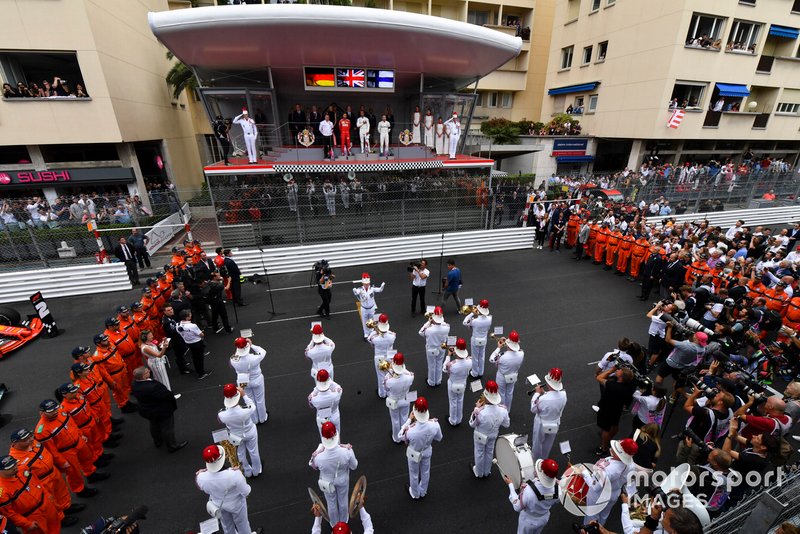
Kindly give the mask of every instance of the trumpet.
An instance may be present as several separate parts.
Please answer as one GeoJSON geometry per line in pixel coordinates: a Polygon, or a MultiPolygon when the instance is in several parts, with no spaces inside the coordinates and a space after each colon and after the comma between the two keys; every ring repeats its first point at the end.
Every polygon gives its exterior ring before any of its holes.
{"type": "Polygon", "coordinates": [[[486,400],[485,393],[482,393],[477,402],[476,403],[476,408],[479,407],[483,406],[486,404],[486,400]]]}
{"type": "Polygon", "coordinates": [[[385,359],[380,359],[378,363],[378,369],[382,372],[389,372],[391,369],[391,363],[389,360],[385,359]]]}
{"type": "Polygon", "coordinates": [[[477,317],[478,313],[478,311],[477,306],[475,306],[463,305],[459,311],[460,314],[465,316],[468,315],[472,314],[477,317]]]}
{"type": "Polygon", "coordinates": [[[424,315],[427,319],[431,319],[434,314],[433,312],[426,312],[424,315]]]}
{"type": "Polygon", "coordinates": [[[496,334],[492,333],[490,333],[489,336],[490,337],[495,340],[504,345],[506,341],[506,337],[501,335],[501,336],[498,337],[496,334]]]}
{"type": "Polygon", "coordinates": [[[368,319],[365,324],[367,328],[375,330],[378,334],[382,334],[378,328],[377,322],[372,319],[368,319]]]}

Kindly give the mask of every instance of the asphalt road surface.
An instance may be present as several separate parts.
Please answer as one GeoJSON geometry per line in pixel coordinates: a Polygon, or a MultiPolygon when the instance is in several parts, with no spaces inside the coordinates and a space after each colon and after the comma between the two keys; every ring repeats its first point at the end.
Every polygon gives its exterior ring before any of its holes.
{"type": "MultiPolygon", "coordinates": [[[[362,473],[368,478],[367,505],[377,532],[453,533],[458,532],[516,532],[517,516],[507,499],[508,492],[496,470],[489,479],[476,480],[471,473],[473,435],[466,421],[479,393],[466,392],[464,424],[454,429],[447,424],[447,387],[431,389],[425,384],[426,369],[423,339],[417,333],[425,318],[410,315],[410,290],[405,261],[358,268],[334,269],[338,283],[334,286],[331,321],[324,321],[325,333],[337,343],[334,354],[335,380],[345,389],[341,404],[343,443],[351,443],[360,465],[351,476],[351,485],[362,473]],[[405,353],[408,368],[416,374],[413,388],[429,400],[431,413],[442,425],[444,440],[434,444],[429,494],[423,501],[411,501],[406,489],[408,479],[405,447],[391,442],[389,414],[383,401],[377,398],[371,346],[363,341],[349,281],[359,279],[363,270],[368,270],[375,285],[386,282],[386,290],[377,297],[379,311],[390,314],[391,329],[399,334],[395,348],[405,353]]],[[[564,470],[566,459],[558,453],[558,441],[570,440],[573,462],[593,461],[599,438],[591,406],[599,396],[592,365],[624,335],[643,343],[647,340],[646,304],[634,299],[639,286],[590,264],[573,262],[569,252],[524,251],[457,257],[464,284],[460,297],[489,298],[495,324],[519,331],[525,358],[520,377],[535,373],[542,377],[553,365],[562,367],[568,400],[553,456],[564,470]]],[[[265,284],[244,286],[245,308],[238,308],[238,328],[252,328],[255,342],[268,350],[262,368],[265,375],[269,421],[258,428],[264,474],[250,481],[249,515],[253,529],[261,525],[266,532],[309,533],[313,522],[306,487],[317,488],[317,472],[308,467],[309,457],[319,443],[314,416],[305,399],[314,387],[303,351],[310,338],[309,328],[319,301],[316,289],[309,288],[309,272],[271,277],[275,310],[282,314],[271,320],[265,284]]],[[[177,439],[190,441],[186,448],[172,455],[153,446],[146,421],[135,414],[125,414],[124,437],[110,466],[102,469],[113,476],[97,485],[101,492],[80,515],[83,525],[100,515],[120,515],[143,503],[151,509],[141,526],[142,532],[185,533],[207,518],[206,497],[194,484],[194,472],[204,466],[200,451],[211,442],[211,431],[221,427],[215,415],[223,407],[222,385],[236,378],[228,362],[235,334],[207,335],[210,355],[205,366],[214,373],[202,382],[169,369],[174,390],[182,394],[176,416],[177,439]]],[[[130,304],[138,291],[47,300],[63,334],[55,339],[38,339],[0,362],[0,379],[13,390],[1,408],[15,419],[0,431],[2,448],[12,431],[22,426],[33,428],[38,418],[37,404],[68,378],[72,347],[91,344],[92,335],[102,330],[103,320],[120,304],[130,304]]],[[[529,434],[532,422],[526,388],[521,378],[516,388],[509,432],[529,434]]],[[[565,533],[576,518],[556,505],[545,533],[565,533]]],[[[469,338],[451,300],[445,312],[453,334],[469,338]]],[[[429,258],[432,272],[427,304],[434,304],[440,258],[429,258]]],[[[668,465],[674,452],[674,443],[667,443],[663,463],[668,465]]],[[[686,419],[677,413],[668,436],[686,419]]],[[[621,433],[630,431],[630,415],[623,416],[621,433]]],[[[614,510],[608,526],[619,527],[619,514],[614,510]]],[[[494,368],[487,363],[486,378],[494,378],[494,368]]],[[[33,313],[28,304],[16,306],[24,313],[33,313]]],[[[362,532],[358,520],[353,520],[354,532],[362,532]]]]}

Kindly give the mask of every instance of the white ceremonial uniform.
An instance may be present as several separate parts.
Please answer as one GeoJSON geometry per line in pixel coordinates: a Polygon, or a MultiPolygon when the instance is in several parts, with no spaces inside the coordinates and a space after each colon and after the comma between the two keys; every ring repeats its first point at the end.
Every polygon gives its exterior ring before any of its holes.
{"type": "Polygon", "coordinates": [[[425,338],[428,376],[427,374],[427,384],[430,386],[436,386],[442,383],[442,367],[447,349],[440,348],[442,344],[446,343],[450,328],[449,324],[445,322],[438,324],[428,321],[423,325],[419,331],[419,335],[425,338]]]}
{"type": "Polygon", "coordinates": [[[317,429],[321,433],[321,426],[326,422],[331,421],[336,427],[340,436],[341,431],[339,405],[343,391],[341,387],[333,381],[327,391],[321,391],[315,388],[308,397],[308,403],[311,408],[315,409],[317,413],[316,418],[317,429]],[[320,414],[321,409],[324,412],[329,410],[329,415],[320,414]]]}
{"type": "MultiPolygon", "coordinates": [[[[370,515],[363,506],[359,510],[360,517],[362,524],[364,534],[374,534],[374,527],[370,515]]],[[[322,518],[319,516],[315,518],[314,523],[312,527],[311,534],[321,534],[322,530],[322,518]]]]}
{"type": "Polygon", "coordinates": [[[519,517],[517,534],[540,534],[549,520],[551,508],[559,502],[558,492],[559,488],[558,483],[552,488],[548,488],[541,484],[537,479],[521,484],[519,492],[515,490],[513,484],[509,484],[509,499],[515,511],[519,512],[519,517]]]}
{"type": "Polygon", "coordinates": [[[350,444],[341,444],[331,449],[326,449],[320,444],[309,461],[309,466],[320,472],[319,485],[325,496],[331,525],[341,521],[348,523],[349,485],[350,470],[356,470],[358,463],[350,444]]]}
{"type": "Polygon", "coordinates": [[[381,293],[384,289],[385,283],[382,283],[380,287],[373,286],[353,288],[353,295],[360,301],[362,326],[364,339],[368,337],[370,332],[366,325],[366,322],[374,317],[375,307],[376,309],[375,293],[381,293]]]}
{"type": "Polygon", "coordinates": [[[475,318],[474,314],[469,314],[464,319],[463,324],[471,328],[471,353],[473,367],[470,374],[475,378],[483,375],[485,362],[485,348],[487,344],[488,335],[492,325],[492,315],[485,316],[481,315],[475,318]]]}
{"type": "Polygon", "coordinates": [[[365,146],[367,153],[369,150],[369,138],[370,126],[368,117],[363,117],[359,116],[356,120],[356,126],[358,127],[361,146],[361,152],[365,154],[365,146]]]}
{"type": "Polygon", "coordinates": [[[595,515],[585,517],[583,525],[587,525],[594,520],[603,526],[607,519],[622,490],[623,485],[625,485],[627,494],[632,495],[636,494],[635,477],[629,476],[635,469],[634,464],[627,465],[614,457],[610,456],[599,460],[594,465],[593,474],[585,471],[581,474],[588,486],[587,506],[605,506],[600,512],[595,515]],[[602,495],[605,484],[610,484],[611,492],[609,496],[602,495]]]}
{"type": "Polygon", "coordinates": [[[388,154],[390,142],[390,137],[391,123],[387,121],[380,121],[377,126],[380,137],[380,153],[383,155],[388,154]]]}
{"type": "Polygon", "coordinates": [[[349,197],[350,193],[349,186],[346,182],[340,182],[338,186],[344,208],[349,210],[349,197]]]}
{"type": "Polygon", "coordinates": [[[258,133],[257,127],[255,121],[248,116],[246,118],[243,113],[234,118],[232,122],[242,127],[249,162],[256,163],[258,154],[256,144],[258,133]]]}
{"type": "Polygon", "coordinates": [[[457,151],[461,128],[460,123],[457,119],[449,118],[445,123],[449,128],[449,155],[450,159],[455,159],[456,151],[457,151]]]}
{"type": "Polygon", "coordinates": [[[333,184],[329,183],[323,183],[323,194],[325,198],[327,210],[328,210],[330,215],[336,215],[336,188],[333,184]]]}
{"type": "Polygon", "coordinates": [[[443,369],[449,376],[447,384],[448,388],[449,412],[449,416],[448,420],[451,425],[457,425],[461,423],[463,418],[463,402],[467,381],[467,377],[472,366],[472,359],[469,357],[463,359],[455,357],[445,361],[443,369]]]}
{"type": "Polygon", "coordinates": [[[335,343],[325,335],[323,341],[319,343],[310,342],[305,350],[305,356],[311,361],[312,365],[310,372],[312,380],[316,381],[317,372],[321,369],[325,369],[329,374],[331,381],[334,377],[334,368],[332,362],[332,354],[335,348],[335,343]]]}
{"type": "Polygon", "coordinates": [[[435,143],[436,151],[437,155],[441,155],[446,154],[448,150],[445,133],[445,128],[443,123],[437,123],[435,126],[435,143]]]}
{"type": "Polygon", "coordinates": [[[399,434],[402,440],[408,444],[407,455],[410,487],[412,498],[426,497],[430,478],[430,470],[433,441],[441,441],[443,437],[441,428],[436,418],[432,418],[423,423],[416,421],[412,423],[409,418],[404,424],[399,434]]]}
{"type": "Polygon", "coordinates": [[[386,405],[389,410],[392,428],[392,438],[394,442],[400,443],[399,435],[403,422],[407,419],[409,412],[409,402],[406,398],[414,379],[414,372],[406,371],[399,375],[392,372],[386,374],[384,381],[384,387],[387,394],[386,405]]]}
{"type": "Polygon", "coordinates": [[[416,111],[413,113],[412,136],[412,144],[421,144],[421,113],[416,111]]]}
{"type": "Polygon", "coordinates": [[[289,206],[290,211],[295,212],[297,211],[298,195],[298,185],[295,183],[291,183],[286,186],[287,190],[287,199],[289,206]]]}
{"type": "Polygon", "coordinates": [[[498,385],[498,392],[501,396],[502,402],[510,412],[513,397],[514,388],[518,377],[518,373],[524,358],[524,351],[521,350],[517,351],[507,350],[502,353],[499,346],[492,354],[489,359],[490,363],[496,364],[498,368],[495,380],[498,385]]]}
{"type": "Polygon", "coordinates": [[[247,384],[244,388],[246,395],[255,402],[256,410],[253,414],[253,421],[257,424],[266,422],[268,417],[266,408],[264,379],[260,365],[267,352],[262,347],[254,345],[250,345],[250,353],[242,356],[237,360],[231,357],[231,365],[237,374],[249,373],[249,380],[247,384]]]}
{"type": "Polygon", "coordinates": [[[263,470],[258,448],[258,436],[257,429],[253,421],[253,415],[256,410],[255,405],[247,395],[242,395],[242,405],[237,405],[220,411],[217,418],[227,427],[229,434],[233,439],[231,441],[240,441],[237,447],[237,455],[242,467],[245,477],[258,476],[263,470]]]}
{"type": "Polygon", "coordinates": [[[534,416],[532,432],[532,456],[534,460],[548,458],[559,428],[561,416],[567,401],[566,391],[559,391],[549,390],[542,394],[536,393],[532,396],[530,409],[534,416]]]}
{"type": "Polygon", "coordinates": [[[432,115],[426,115],[424,119],[424,144],[430,148],[434,148],[434,136],[433,129],[434,119],[432,115]]]}
{"type": "Polygon", "coordinates": [[[509,427],[510,421],[507,408],[502,405],[492,405],[487,403],[483,406],[474,409],[469,420],[469,424],[474,430],[473,434],[474,448],[474,461],[476,474],[482,477],[490,474],[495,445],[500,426],[509,427]]]}
{"type": "Polygon", "coordinates": [[[241,471],[232,469],[224,469],[217,472],[203,470],[196,475],[196,484],[204,492],[208,494],[211,501],[219,507],[221,513],[220,522],[224,534],[248,534],[252,533],[249,522],[246,497],[251,493],[251,488],[247,483],[241,471]]]}
{"type": "Polygon", "coordinates": [[[386,398],[386,391],[384,387],[384,379],[387,374],[379,369],[379,364],[381,360],[392,360],[388,355],[389,351],[393,350],[393,345],[396,339],[396,334],[390,330],[382,334],[373,331],[367,338],[368,342],[374,346],[374,364],[377,381],[378,396],[382,398],[386,398]]]}

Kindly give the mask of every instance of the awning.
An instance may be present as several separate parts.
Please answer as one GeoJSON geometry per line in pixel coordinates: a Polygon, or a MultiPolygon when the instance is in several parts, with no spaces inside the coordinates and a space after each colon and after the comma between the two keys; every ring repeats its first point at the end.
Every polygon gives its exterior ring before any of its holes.
{"type": "Polygon", "coordinates": [[[717,83],[716,85],[719,90],[719,95],[723,97],[746,97],[750,95],[750,92],[746,85],[733,84],[717,83]]]}
{"type": "Polygon", "coordinates": [[[559,95],[564,94],[584,92],[594,90],[600,83],[600,81],[596,81],[589,83],[574,85],[551,89],[548,91],[548,95],[559,95]]]}
{"type": "Polygon", "coordinates": [[[793,39],[797,39],[800,34],[800,30],[793,28],[774,25],[771,25],[769,32],[769,35],[786,38],[793,39]]]}
{"type": "Polygon", "coordinates": [[[556,159],[558,163],[572,163],[591,162],[596,158],[592,155],[583,155],[581,156],[557,156],[556,159]]]}

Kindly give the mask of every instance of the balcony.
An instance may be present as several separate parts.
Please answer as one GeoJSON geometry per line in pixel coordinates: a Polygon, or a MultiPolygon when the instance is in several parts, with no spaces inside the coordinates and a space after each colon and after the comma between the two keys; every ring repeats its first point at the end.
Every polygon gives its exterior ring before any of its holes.
{"type": "Polygon", "coordinates": [[[46,100],[65,101],[89,101],[89,94],[84,84],[82,75],[75,52],[0,51],[0,69],[3,73],[7,83],[3,85],[3,99],[8,102],[26,102],[46,100]]]}
{"type": "Polygon", "coordinates": [[[772,73],[773,67],[777,58],[795,59],[792,55],[797,46],[798,30],[793,28],[771,25],[759,62],[756,68],[756,72],[760,74],[768,74],[772,73]]]}

